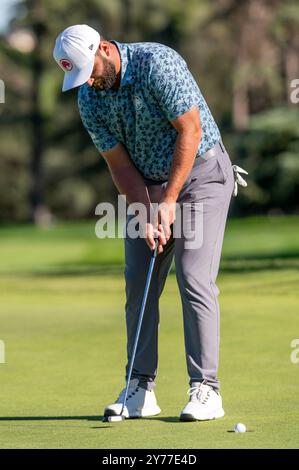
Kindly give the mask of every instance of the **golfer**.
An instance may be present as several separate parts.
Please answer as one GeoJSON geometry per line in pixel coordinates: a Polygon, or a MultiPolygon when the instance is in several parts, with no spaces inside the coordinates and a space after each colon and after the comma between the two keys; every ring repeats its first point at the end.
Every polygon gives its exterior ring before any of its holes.
{"type": "MultiPolygon", "coordinates": [[[[174,49],[158,43],[123,43],[104,39],[97,31],[86,25],[75,25],[64,30],[57,38],[53,54],[56,61],[65,73],[62,91],[78,87],[78,104],[81,118],[95,145],[106,162],[119,193],[125,195],[128,203],[142,203],[146,210],[146,217],[139,216],[143,236],[135,238],[125,236],[126,323],[127,329],[127,374],[135,336],[151,252],[155,247],[155,237],[159,241],[158,252],[143,321],[124,414],[128,418],[152,416],[160,413],[154,390],[158,362],[159,299],[174,257],[176,273],[182,303],[187,370],[189,377],[189,401],[180,413],[180,421],[208,420],[222,417],[224,413],[217,372],[219,360],[219,318],[218,289],[216,283],[227,216],[232,194],[237,192],[237,183],[247,185],[237,171],[245,171],[233,165],[222,142],[219,130],[203,96],[184,60],[174,49]],[[188,206],[188,221],[203,232],[201,243],[189,246],[183,230],[180,237],[175,237],[173,231],[176,215],[176,207],[188,206]],[[158,217],[152,218],[153,203],[158,203],[158,217]]],[[[120,414],[124,389],[116,401],[104,409],[105,417],[120,414]]]]}

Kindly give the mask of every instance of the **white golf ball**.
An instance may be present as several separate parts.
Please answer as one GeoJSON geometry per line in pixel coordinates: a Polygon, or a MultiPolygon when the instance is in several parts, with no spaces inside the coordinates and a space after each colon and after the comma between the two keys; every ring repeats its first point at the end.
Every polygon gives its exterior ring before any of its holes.
{"type": "Polygon", "coordinates": [[[234,428],[234,431],[238,433],[242,433],[246,432],[246,426],[242,423],[237,423],[234,428]]]}

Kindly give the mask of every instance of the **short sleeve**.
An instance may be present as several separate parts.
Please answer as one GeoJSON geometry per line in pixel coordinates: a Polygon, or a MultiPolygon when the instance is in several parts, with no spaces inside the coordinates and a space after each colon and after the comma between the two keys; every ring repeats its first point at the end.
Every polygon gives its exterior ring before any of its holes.
{"type": "Polygon", "coordinates": [[[85,128],[88,132],[94,144],[100,152],[104,152],[109,150],[118,143],[117,139],[109,130],[98,115],[93,111],[93,107],[90,104],[88,99],[84,99],[84,94],[79,92],[78,97],[78,105],[81,118],[83,124],[85,128]]]}
{"type": "Polygon", "coordinates": [[[198,91],[196,83],[183,58],[175,51],[169,48],[164,48],[158,55],[154,56],[151,61],[149,81],[150,91],[157,101],[161,109],[169,121],[173,120],[188,111],[194,106],[198,106],[198,91]]]}

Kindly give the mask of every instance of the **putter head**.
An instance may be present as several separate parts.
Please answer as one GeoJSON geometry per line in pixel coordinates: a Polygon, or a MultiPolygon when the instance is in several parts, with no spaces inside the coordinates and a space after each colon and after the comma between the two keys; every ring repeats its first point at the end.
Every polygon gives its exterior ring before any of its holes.
{"type": "Polygon", "coordinates": [[[109,416],[108,419],[109,422],[121,422],[125,420],[125,417],[122,415],[119,415],[115,416],[109,416]]]}
{"type": "Polygon", "coordinates": [[[112,415],[110,416],[104,416],[102,422],[120,422],[125,420],[125,416],[121,415],[112,415]]]}

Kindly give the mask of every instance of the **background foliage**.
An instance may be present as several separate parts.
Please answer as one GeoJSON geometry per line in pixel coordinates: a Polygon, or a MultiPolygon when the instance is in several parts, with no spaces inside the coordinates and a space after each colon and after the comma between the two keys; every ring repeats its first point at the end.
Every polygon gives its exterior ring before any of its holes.
{"type": "Polygon", "coordinates": [[[102,200],[114,201],[117,194],[104,163],[82,127],[77,110],[76,91],[61,94],[62,73],[51,56],[56,34],[71,24],[86,23],[98,29],[105,37],[123,42],[155,41],[164,43],[176,49],[184,56],[202,91],[219,125],[233,161],[249,171],[248,188],[240,192],[232,207],[232,215],[246,215],[256,213],[284,213],[299,212],[299,149],[298,106],[290,101],[292,79],[299,78],[298,54],[299,50],[299,13],[296,1],[290,0],[215,0],[211,2],[204,0],[112,0],[108,2],[101,0],[23,0],[18,0],[15,16],[0,39],[0,77],[6,84],[6,103],[0,105],[0,220],[34,220],[40,223],[54,216],[58,218],[85,218],[93,215],[95,206],[102,200]],[[25,45],[31,40],[31,48],[25,45]]]}

